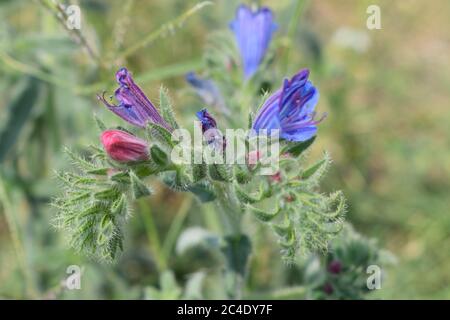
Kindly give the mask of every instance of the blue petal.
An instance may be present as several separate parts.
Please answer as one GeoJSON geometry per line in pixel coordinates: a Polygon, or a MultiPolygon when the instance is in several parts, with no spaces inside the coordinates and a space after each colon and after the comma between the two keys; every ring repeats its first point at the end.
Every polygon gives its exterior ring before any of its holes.
{"type": "Polygon", "coordinates": [[[287,132],[282,130],[281,134],[280,135],[282,138],[290,141],[294,141],[299,142],[308,140],[317,134],[317,126],[311,126],[309,127],[305,127],[298,130],[292,131],[287,132]]]}
{"type": "Polygon", "coordinates": [[[261,129],[280,129],[280,124],[278,116],[279,105],[279,101],[281,90],[279,90],[273,94],[267,99],[263,105],[259,110],[256,116],[253,124],[253,128],[257,131],[261,129]]]}
{"type": "Polygon", "coordinates": [[[235,34],[236,39],[240,52],[244,70],[244,74],[247,79],[251,77],[257,70],[265,55],[270,43],[273,32],[277,29],[276,25],[273,21],[273,13],[269,8],[264,7],[253,13],[250,8],[242,4],[237,10],[235,20],[230,23],[230,27],[235,34]]]}

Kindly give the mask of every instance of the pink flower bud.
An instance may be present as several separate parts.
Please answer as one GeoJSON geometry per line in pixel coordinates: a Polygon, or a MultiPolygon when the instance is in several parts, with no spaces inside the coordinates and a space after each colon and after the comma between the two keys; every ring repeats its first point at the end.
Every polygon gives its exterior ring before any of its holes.
{"type": "Polygon", "coordinates": [[[107,154],[114,160],[122,163],[138,161],[147,160],[149,156],[148,153],[148,143],[144,140],[124,131],[118,130],[107,130],[102,133],[101,137],[101,141],[107,154]]]}
{"type": "Polygon", "coordinates": [[[261,153],[259,151],[255,150],[256,151],[250,151],[247,155],[247,164],[250,165],[256,165],[261,158],[261,153]]]}
{"type": "Polygon", "coordinates": [[[282,181],[281,172],[279,171],[273,175],[269,176],[269,180],[273,183],[280,183],[282,181]]]}

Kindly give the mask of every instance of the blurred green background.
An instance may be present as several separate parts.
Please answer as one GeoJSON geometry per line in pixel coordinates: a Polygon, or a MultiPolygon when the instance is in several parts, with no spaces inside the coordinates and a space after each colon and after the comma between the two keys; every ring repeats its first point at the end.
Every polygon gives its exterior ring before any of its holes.
{"type": "MultiPolygon", "coordinates": [[[[200,106],[198,101],[188,91],[184,79],[185,72],[202,69],[202,54],[209,32],[226,29],[239,1],[213,1],[213,5],[184,16],[182,24],[164,25],[196,5],[197,1],[175,0],[134,1],[79,0],[66,3],[81,5],[81,34],[65,30],[43,1],[17,0],[0,0],[0,180],[0,298],[142,298],[146,287],[157,285],[159,272],[168,264],[181,282],[198,267],[175,257],[174,243],[167,243],[174,221],[182,227],[208,225],[209,205],[201,206],[190,195],[174,193],[156,182],[157,194],[138,203],[127,229],[124,254],[115,265],[103,264],[75,254],[67,245],[63,235],[52,228],[50,222],[54,212],[47,204],[59,191],[52,172],[70,166],[62,151],[63,145],[78,148],[99,142],[92,114],[96,113],[110,125],[117,125],[121,122],[96,101],[95,94],[114,87],[114,72],[121,65],[127,66],[151,99],[157,100],[160,83],[169,88],[180,121],[189,125],[200,106]],[[72,264],[83,266],[82,290],[62,290],[61,281],[67,277],[66,268],[72,264]]],[[[450,112],[448,108],[450,81],[450,2],[445,0],[369,1],[332,0],[326,1],[279,0],[259,2],[274,9],[279,28],[275,37],[286,48],[292,48],[287,59],[275,62],[285,68],[287,77],[304,66],[312,70],[312,79],[322,93],[317,110],[328,112],[328,118],[320,126],[320,137],[314,146],[313,156],[329,149],[335,163],[325,181],[325,190],[343,189],[349,201],[348,220],[363,234],[378,239],[379,243],[397,256],[398,264],[389,267],[383,287],[371,297],[387,299],[450,298],[450,112]],[[372,3],[381,7],[382,30],[368,30],[366,9],[372,3]]],[[[255,291],[277,287],[285,266],[271,267],[278,254],[276,246],[260,242],[254,249],[248,287],[255,291]]],[[[249,231],[254,237],[265,238],[258,228],[249,231]]]]}

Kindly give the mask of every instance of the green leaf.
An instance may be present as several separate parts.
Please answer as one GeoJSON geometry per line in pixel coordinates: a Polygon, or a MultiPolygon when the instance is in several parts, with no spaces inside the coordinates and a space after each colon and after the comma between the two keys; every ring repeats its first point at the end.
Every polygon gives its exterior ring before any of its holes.
{"type": "Polygon", "coordinates": [[[252,178],[252,176],[249,170],[244,166],[237,165],[235,166],[234,167],[234,176],[236,180],[239,184],[244,184],[249,182],[252,178]]]}
{"type": "Polygon", "coordinates": [[[8,152],[13,147],[17,140],[32,111],[33,108],[37,103],[39,99],[39,94],[41,90],[41,82],[38,80],[29,76],[26,80],[24,85],[14,99],[9,104],[7,108],[9,114],[9,118],[5,126],[0,133],[0,164],[4,161],[8,152]]]}
{"type": "Polygon", "coordinates": [[[122,196],[113,203],[111,207],[111,211],[112,215],[120,217],[127,217],[128,215],[128,210],[126,197],[123,193],[122,196]]]}
{"type": "Polygon", "coordinates": [[[213,190],[209,184],[210,183],[204,182],[199,182],[188,187],[188,190],[197,196],[202,203],[213,201],[217,198],[213,190]]]}
{"type": "Polygon", "coordinates": [[[159,125],[154,123],[148,122],[147,126],[149,138],[153,141],[158,144],[159,147],[166,151],[170,151],[174,146],[171,133],[166,129],[163,127],[159,125]]]}
{"type": "Polygon", "coordinates": [[[130,171],[129,176],[130,174],[131,185],[133,197],[134,199],[138,199],[152,194],[151,189],[145,185],[145,183],[139,178],[136,175],[133,171],[130,171]]]}
{"type": "Polygon", "coordinates": [[[191,182],[184,172],[183,173],[181,168],[175,171],[166,172],[162,175],[162,179],[165,184],[170,188],[176,191],[185,192],[183,191],[188,191],[189,186],[191,182]]]}
{"type": "Polygon", "coordinates": [[[102,132],[106,130],[107,129],[105,124],[100,120],[96,114],[94,114],[94,119],[99,130],[100,131],[102,132]]]}
{"type": "Polygon", "coordinates": [[[263,222],[267,222],[272,220],[273,219],[280,213],[281,209],[278,207],[276,208],[274,212],[268,212],[264,210],[254,207],[249,204],[246,205],[246,206],[255,217],[259,220],[263,222]]]}
{"type": "Polygon", "coordinates": [[[169,161],[168,160],[167,154],[159,147],[157,145],[153,145],[150,149],[150,154],[152,159],[158,166],[163,167],[167,165],[169,161]]]}
{"type": "Polygon", "coordinates": [[[283,149],[282,153],[286,153],[287,152],[296,157],[303,153],[306,150],[312,145],[316,138],[316,136],[313,137],[306,141],[301,142],[297,142],[291,143],[293,142],[288,142],[288,145],[283,149]]]}
{"type": "Polygon", "coordinates": [[[273,224],[271,225],[273,229],[278,236],[283,237],[287,236],[291,231],[293,227],[292,224],[293,223],[289,220],[288,219],[285,223],[281,224],[273,224]]]}
{"type": "Polygon", "coordinates": [[[258,202],[262,200],[264,193],[264,191],[261,187],[258,195],[252,195],[248,193],[235,182],[233,185],[237,198],[243,203],[245,204],[258,202]]]}
{"type": "Polygon", "coordinates": [[[209,164],[208,169],[209,175],[212,180],[220,181],[224,182],[228,182],[232,180],[231,170],[229,166],[225,164],[209,164]]]}
{"type": "Polygon", "coordinates": [[[303,172],[301,178],[304,180],[315,177],[314,178],[315,180],[319,180],[324,173],[325,173],[329,166],[331,162],[331,160],[328,154],[329,153],[325,153],[323,159],[317,162],[303,172]]]}
{"type": "Polygon", "coordinates": [[[64,151],[67,155],[72,161],[73,164],[77,166],[80,170],[87,170],[89,171],[98,169],[94,164],[88,161],[82,157],[78,155],[66,147],[65,149],[64,147],[64,151]]]}
{"type": "Polygon", "coordinates": [[[179,127],[175,119],[172,105],[171,100],[168,94],[168,90],[162,86],[160,88],[160,109],[162,116],[172,128],[176,129],[179,127]]]}
{"type": "Polygon", "coordinates": [[[207,176],[207,167],[205,163],[200,163],[202,164],[193,164],[192,167],[192,171],[193,181],[196,182],[197,182],[203,179],[207,176]]]}
{"type": "Polygon", "coordinates": [[[90,174],[95,175],[107,176],[110,169],[111,168],[105,167],[103,168],[99,168],[86,171],[86,173],[90,174]]]}
{"type": "Polygon", "coordinates": [[[242,235],[225,236],[224,239],[225,244],[221,249],[226,258],[228,269],[229,269],[243,277],[245,276],[246,269],[248,261],[251,251],[251,243],[249,238],[245,235],[241,234],[242,235]]]}

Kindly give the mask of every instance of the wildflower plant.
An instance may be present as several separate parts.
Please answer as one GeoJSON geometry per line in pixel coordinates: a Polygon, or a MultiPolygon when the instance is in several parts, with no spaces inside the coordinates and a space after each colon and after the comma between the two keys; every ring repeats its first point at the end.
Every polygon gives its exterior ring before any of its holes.
{"type": "Polygon", "coordinates": [[[133,201],[153,193],[148,183],[151,179],[160,179],[169,187],[180,192],[191,192],[202,202],[214,202],[223,225],[223,233],[218,244],[225,259],[230,296],[237,297],[236,289],[243,280],[252,246],[243,221],[244,216],[250,215],[252,223],[261,223],[271,230],[278,241],[281,258],[288,263],[294,263],[298,255],[328,251],[330,243],[342,229],[346,207],[345,199],[341,191],[325,195],[318,187],[332,161],[326,151],[321,159],[310,162],[307,157],[308,150],[314,146],[319,126],[324,117],[316,117],[315,109],[319,99],[319,92],[310,79],[315,77],[306,69],[291,70],[283,83],[272,76],[276,67],[277,53],[275,14],[268,8],[252,9],[243,5],[238,8],[228,31],[213,34],[208,41],[204,56],[205,67],[200,74],[190,73],[186,75],[187,82],[200,99],[196,126],[203,138],[201,144],[181,144],[181,150],[190,161],[178,162],[173,158],[174,150],[180,149],[178,133],[183,129],[179,125],[167,90],[161,87],[159,107],[150,101],[125,67],[116,72],[118,87],[114,94],[115,102],[103,93],[98,96],[99,101],[123,120],[118,128],[107,128],[98,118],[102,147],[92,146],[89,153],[81,156],[67,149],[67,155],[77,168],[72,172],[58,172],[63,191],[53,203],[57,210],[54,222],[68,237],[72,247],[91,256],[112,262],[120,251],[125,250],[123,226],[131,216],[133,201]],[[227,162],[226,154],[240,142],[245,146],[240,162],[227,162]],[[245,132],[235,141],[225,134],[226,129],[239,129],[245,132]],[[265,150],[251,147],[265,140],[270,148],[270,158],[265,150]],[[262,90],[267,83],[278,90],[269,93],[262,90]],[[210,154],[223,161],[207,161],[210,154]],[[125,124],[132,125],[129,129],[122,128],[125,124]]]}

